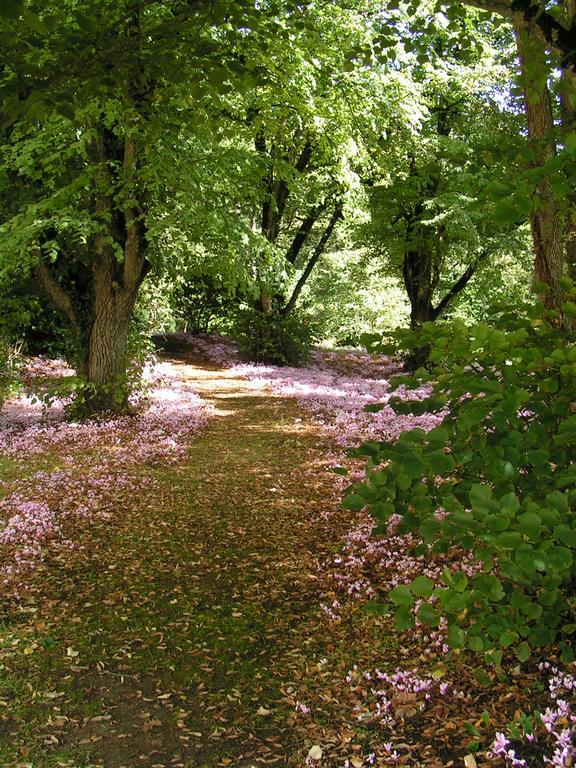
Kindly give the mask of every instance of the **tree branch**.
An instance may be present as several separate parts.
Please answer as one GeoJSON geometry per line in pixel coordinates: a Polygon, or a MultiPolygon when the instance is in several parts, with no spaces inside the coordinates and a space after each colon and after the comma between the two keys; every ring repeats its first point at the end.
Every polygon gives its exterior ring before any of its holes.
{"type": "Polygon", "coordinates": [[[540,3],[535,3],[531,0],[463,0],[464,4],[501,15],[514,20],[525,20],[559,56],[561,67],[576,69],[576,20],[571,18],[567,27],[548,11],[542,9],[540,3]]]}
{"type": "Polygon", "coordinates": [[[285,255],[286,260],[291,264],[294,265],[299,254],[310,234],[314,225],[323,211],[326,209],[326,203],[315,207],[306,218],[302,221],[298,230],[290,246],[285,255]]]}
{"type": "Polygon", "coordinates": [[[312,271],[317,262],[323,253],[327,243],[338,221],[344,218],[342,212],[342,203],[338,202],[330,220],[302,274],[299,279],[288,302],[282,310],[282,314],[286,316],[293,310],[300,294],[312,271]]]}
{"type": "Polygon", "coordinates": [[[484,250],[474,263],[470,265],[457,281],[456,281],[448,292],[435,308],[433,308],[433,320],[437,319],[454,299],[466,286],[477,270],[480,265],[488,256],[488,251],[484,250]]]}
{"type": "Polygon", "coordinates": [[[68,293],[57,281],[54,276],[50,271],[40,255],[40,259],[35,267],[35,275],[42,289],[55,306],[66,315],[78,339],[82,339],[82,330],[79,317],[71,297],[68,293]]]}

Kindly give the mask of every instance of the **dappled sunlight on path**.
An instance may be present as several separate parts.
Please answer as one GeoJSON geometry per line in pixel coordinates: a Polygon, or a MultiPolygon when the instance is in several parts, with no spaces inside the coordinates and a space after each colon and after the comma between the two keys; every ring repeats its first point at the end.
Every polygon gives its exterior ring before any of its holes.
{"type": "MultiPolygon", "coordinates": [[[[190,345],[181,343],[173,359],[160,365],[166,377],[155,398],[165,410],[89,425],[39,424],[36,418],[2,434],[32,448],[2,460],[4,509],[22,499],[30,515],[19,528],[39,546],[34,566],[23,570],[19,602],[5,601],[4,628],[0,627],[0,765],[41,768],[134,768],[252,768],[269,765],[303,768],[363,768],[398,765],[435,768],[461,764],[472,734],[484,739],[485,753],[476,752],[474,766],[487,768],[495,763],[486,753],[496,730],[517,714],[526,698],[547,711],[552,728],[564,728],[563,700],[576,690],[576,679],[551,666],[523,673],[524,692],[492,674],[491,688],[480,688],[466,659],[446,663],[446,626],[428,627],[417,620],[408,632],[397,629],[387,608],[369,602],[419,576],[425,583],[437,581],[452,559],[462,567],[462,553],[454,551],[425,563],[412,536],[398,534],[393,519],[387,536],[374,537],[369,516],[339,507],[344,480],[331,470],[345,458],[333,435],[345,420],[356,437],[394,433],[404,427],[358,411],[366,397],[350,398],[340,407],[339,373],[352,378],[351,390],[360,393],[366,361],[350,355],[305,371],[237,366],[228,349],[217,349],[230,367],[207,363],[190,345]],[[302,397],[302,386],[323,380],[323,396],[302,397]],[[551,680],[549,693],[541,682],[542,673],[551,680]]],[[[378,371],[366,389],[374,399],[387,388],[378,371]]],[[[533,768],[542,755],[535,746],[533,768]]]]}
{"type": "Polygon", "coordinates": [[[32,668],[33,701],[22,691],[28,731],[24,736],[17,715],[9,728],[14,742],[37,756],[80,754],[89,750],[95,765],[196,766],[267,764],[287,765],[303,746],[297,727],[288,732],[284,715],[271,715],[282,699],[293,695],[303,650],[323,652],[316,570],[317,558],[337,542],[337,531],[324,541],[318,538],[324,512],[337,507],[333,478],[325,458],[329,445],[314,425],[304,422],[294,402],[272,396],[229,371],[218,371],[183,361],[177,371],[209,405],[212,416],[209,428],[190,444],[187,458],[176,465],[156,462],[140,469],[141,488],[131,486],[105,520],[92,518],[88,527],[77,532],[80,545],[75,551],[51,553],[21,605],[21,610],[34,609],[34,627],[26,626],[27,612],[14,625],[14,639],[24,632],[31,654],[7,653],[3,660],[17,673],[21,662],[32,668]]]}

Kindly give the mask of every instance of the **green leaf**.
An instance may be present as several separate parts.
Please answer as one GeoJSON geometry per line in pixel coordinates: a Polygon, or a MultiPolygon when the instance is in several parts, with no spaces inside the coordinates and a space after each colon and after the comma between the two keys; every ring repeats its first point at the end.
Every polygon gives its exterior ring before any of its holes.
{"type": "Polygon", "coordinates": [[[428,442],[431,447],[440,447],[445,446],[448,441],[450,437],[449,431],[444,427],[436,427],[429,431],[427,435],[428,442]]]}
{"type": "Polygon", "coordinates": [[[546,569],[557,571],[557,572],[570,571],[573,563],[573,555],[569,548],[563,547],[555,547],[546,551],[546,569]]]}
{"type": "Polygon", "coordinates": [[[533,512],[526,512],[519,516],[518,519],[517,528],[519,532],[534,540],[538,539],[542,529],[542,524],[540,516],[533,512]]]}
{"type": "Polygon", "coordinates": [[[482,637],[478,636],[472,636],[468,638],[468,646],[472,651],[476,652],[480,652],[484,651],[484,641],[482,637]]]}
{"type": "Polygon", "coordinates": [[[569,644],[561,640],[558,645],[561,651],[561,659],[564,663],[569,664],[573,663],[575,658],[575,653],[573,647],[569,644]]]}
{"type": "Polygon", "coordinates": [[[405,630],[413,628],[415,624],[415,618],[411,610],[408,606],[400,606],[395,614],[395,623],[397,628],[401,630],[405,630]]]}
{"type": "Polygon", "coordinates": [[[418,620],[424,624],[435,627],[439,626],[441,615],[439,611],[431,605],[427,603],[423,603],[419,608],[417,612],[418,620]]]}
{"type": "Polygon", "coordinates": [[[415,454],[403,457],[402,462],[402,468],[408,477],[414,479],[418,479],[426,475],[426,469],[423,463],[415,454]]]}
{"type": "Polygon", "coordinates": [[[386,404],[382,403],[372,403],[364,406],[363,410],[366,412],[372,413],[376,413],[382,411],[386,406],[386,404]]]}
{"type": "Polygon", "coordinates": [[[435,586],[434,582],[428,577],[422,575],[417,577],[416,577],[409,587],[416,597],[427,598],[432,594],[435,586]]]}
{"type": "Polygon", "coordinates": [[[511,201],[503,200],[494,206],[493,216],[496,221],[503,224],[509,224],[518,223],[521,218],[517,207],[511,201]]]}
{"type": "Polygon", "coordinates": [[[480,686],[485,687],[491,687],[493,681],[486,672],[485,668],[479,667],[474,670],[474,677],[476,681],[480,686]]]}
{"type": "Polygon", "coordinates": [[[523,539],[519,532],[512,531],[506,531],[498,534],[495,538],[495,543],[503,549],[513,550],[521,544],[523,539]]]}
{"type": "Polygon", "coordinates": [[[31,30],[41,35],[45,35],[47,31],[45,25],[37,15],[28,9],[25,8],[22,12],[22,16],[24,21],[31,30]]]}
{"type": "Polygon", "coordinates": [[[363,612],[373,615],[384,616],[388,616],[391,612],[390,606],[386,603],[371,600],[367,602],[362,606],[363,612]]]}
{"type": "Polygon", "coordinates": [[[357,494],[349,494],[343,499],[342,505],[344,508],[353,512],[358,512],[362,510],[366,505],[366,500],[361,496],[357,494]]]}
{"type": "Polygon", "coordinates": [[[500,635],[499,642],[501,647],[506,648],[510,646],[516,642],[519,638],[518,632],[508,630],[504,632],[500,635]]]}
{"type": "Polygon", "coordinates": [[[495,667],[500,668],[503,658],[503,652],[497,648],[486,653],[486,658],[488,662],[493,664],[495,667]]]}
{"type": "Polygon", "coordinates": [[[441,591],[439,597],[441,606],[444,611],[451,614],[459,614],[468,607],[470,600],[470,595],[465,592],[459,592],[452,588],[441,591]]]}
{"type": "Polygon", "coordinates": [[[398,585],[391,590],[388,595],[389,599],[397,606],[412,606],[414,602],[414,598],[408,585],[398,585]]]}
{"type": "Polygon", "coordinates": [[[442,528],[440,521],[431,516],[421,521],[419,528],[419,532],[423,539],[428,542],[436,539],[438,533],[442,528]]]}
{"type": "Polygon", "coordinates": [[[463,648],[466,643],[466,634],[463,629],[457,626],[452,624],[449,628],[447,638],[448,644],[453,648],[463,648]]]}
{"type": "Polygon", "coordinates": [[[0,5],[0,16],[11,19],[18,19],[21,15],[23,10],[24,4],[23,0],[1,0],[0,5]]]}
{"type": "Polygon", "coordinates": [[[78,12],[74,15],[79,26],[82,30],[91,34],[98,32],[98,25],[96,20],[92,17],[87,14],[78,12]]]}
{"type": "Polygon", "coordinates": [[[442,451],[437,451],[427,456],[432,471],[437,475],[443,476],[452,474],[456,466],[456,464],[452,456],[442,451]]]}
{"type": "Polygon", "coordinates": [[[522,663],[527,662],[531,655],[531,650],[530,645],[526,642],[521,642],[515,649],[515,654],[517,659],[522,663]]]}
{"type": "Polygon", "coordinates": [[[566,151],[572,153],[576,152],[576,132],[570,132],[566,137],[564,141],[564,146],[566,151]]]}
{"type": "Polygon", "coordinates": [[[470,500],[472,505],[487,508],[492,498],[492,491],[488,486],[480,484],[472,483],[470,490],[470,500]]]}
{"type": "Polygon", "coordinates": [[[464,592],[468,584],[468,579],[466,575],[462,572],[457,572],[453,574],[453,579],[452,583],[453,589],[459,592],[464,592]]]}
{"type": "Polygon", "coordinates": [[[490,600],[498,602],[502,600],[504,596],[504,589],[501,580],[494,575],[488,574],[477,576],[473,579],[473,585],[476,590],[490,600]]]}

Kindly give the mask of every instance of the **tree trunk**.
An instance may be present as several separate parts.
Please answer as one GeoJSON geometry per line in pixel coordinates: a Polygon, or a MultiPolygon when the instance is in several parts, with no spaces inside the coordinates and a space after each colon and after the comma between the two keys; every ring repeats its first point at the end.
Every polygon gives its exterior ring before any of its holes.
{"type": "Polygon", "coordinates": [[[410,325],[412,329],[417,329],[424,323],[434,319],[434,310],[432,301],[433,293],[432,259],[426,248],[424,241],[421,248],[406,250],[403,261],[403,278],[405,287],[410,303],[410,325]]]}
{"type": "MultiPolygon", "coordinates": [[[[280,152],[281,159],[286,163],[291,165],[297,174],[303,174],[312,158],[312,146],[309,140],[305,141],[297,157],[290,157],[289,152],[283,155],[273,144],[269,147],[264,131],[260,131],[255,138],[255,149],[266,161],[269,165],[269,170],[263,180],[263,199],[261,213],[261,233],[269,243],[274,244],[278,240],[290,192],[290,187],[286,179],[282,178],[276,179],[274,175],[273,162],[277,160],[280,152]]],[[[285,257],[290,263],[294,262],[316,219],[317,215],[303,223],[285,257]]],[[[276,310],[280,309],[281,300],[271,294],[268,288],[261,285],[257,309],[267,315],[271,314],[276,310]]]]}
{"type": "MultiPolygon", "coordinates": [[[[542,81],[543,73],[548,73],[549,67],[545,52],[538,43],[531,39],[525,23],[515,22],[515,28],[518,52],[520,61],[524,92],[524,102],[528,133],[532,152],[531,165],[538,168],[544,166],[556,153],[551,95],[546,81],[542,81]]],[[[546,283],[550,290],[542,296],[543,303],[549,308],[559,311],[563,301],[559,281],[563,271],[565,255],[562,217],[549,179],[544,178],[537,186],[536,192],[537,196],[530,218],[535,258],[533,273],[534,283],[546,283]]]]}
{"type": "MultiPolygon", "coordinates": [[[[565,135],[576,131],[576,72],[572,69],[566,68],[562,70],[561,79],[560,101],[561,107],[561,123],[565,135]]],[[[567,199],[566,226],[566,253],[568,270],[572,279],[576,281],[576,189],[573,188],[567,199]]],[[[566,4],[571,24],[576,16],[576,0],[569,0],[566,4]]]]}
{"type": "Polygon", "coordinates": [[[122,287],[110,277],[110,270],[99,263],[94,268],[93,302],[94,312],[89,335],[87,384],[88,392],[85,403],[86,415],[103,411],[118,412],[126,410],[128,404],[129,388],[127,380],[127,342],[129,329],[138,289],[122,287]]]}

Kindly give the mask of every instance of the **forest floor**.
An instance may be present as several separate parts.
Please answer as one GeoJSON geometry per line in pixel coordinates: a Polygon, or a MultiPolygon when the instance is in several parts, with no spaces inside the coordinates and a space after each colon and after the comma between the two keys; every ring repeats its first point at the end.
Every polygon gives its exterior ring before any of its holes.
{"type": "MultiPolygon", "coordinates": [[[[494,678],[492,687],[470,689],[473,669],[457,664],[448,685],[445,666],[395,629],[391,618],[357,610],[336,612],[338,594],[320,566],[343,552],[343,541],[355,524],[352,514],[340,509],[341,493],[332,469],[333,442],[293,399],[274,395],[239,376],[184,351],[177,361],[179,373],[213,408],[212,418],[178,462],[139,466],[140,483],[116,494],[115,508],[107,518],[77,525],[75,549],[51,549],[17,604],[7,599],[0,631],[0,766],[82,768],[86,766],[162,768],[248,768],[252,766],[337,766],[402,765],[435,767],[496,765],[482,756],[505,715],[512,720],[522,704],[544,691],[536,673],[522,679],[522,687],[494,678]],[[377,667],[397,689],[388,692],[386,716],[379,711],[371,676],[377,667]],[[469,741],[476,741],[477,764],[470,754],[469,741]]],[[[5,495],[21,478],[22,466],[5,462],[5,495]]],[[[37,472],[41,456],[27,471],[37,472]]]]}

